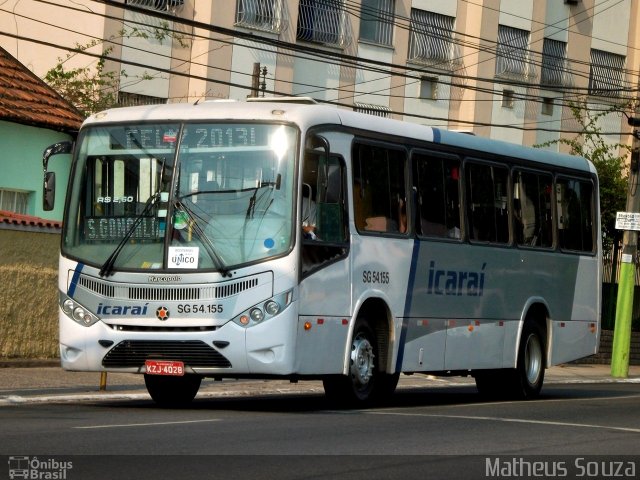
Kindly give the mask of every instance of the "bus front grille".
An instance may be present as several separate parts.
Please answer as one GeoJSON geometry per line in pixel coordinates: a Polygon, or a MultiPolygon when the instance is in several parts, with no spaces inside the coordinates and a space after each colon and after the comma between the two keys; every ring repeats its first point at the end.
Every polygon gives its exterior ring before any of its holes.
{"type": "Polygon", "coordinates": [[[204,342],[195,340],[183,341],[167,341],[126,340],[119,343],[105,355],[101,364],[106,368],[119,368],[142,367],[147,359],[182,361],[187,366],[195,368],[228,368],[232,366],[229,360],[204,342]]]}

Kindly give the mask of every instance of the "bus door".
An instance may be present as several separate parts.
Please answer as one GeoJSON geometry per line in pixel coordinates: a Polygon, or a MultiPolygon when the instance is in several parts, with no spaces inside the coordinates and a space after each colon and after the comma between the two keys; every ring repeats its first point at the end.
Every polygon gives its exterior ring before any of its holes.
{"type": "Polygon", "coordinates": [[[351,296],[349,264],[346,260],[349,250],[348,217],[346,194],[346,168],[342,156],[331,152],[330,142],[322,136],[310,136],[307,140],[303,160],[298,208],[298,217],[300,221],[300,290],[298,358],[301,362],[299,373],[342,373],[343,355],[348,326],[344,321],[350,317],[351,296]],[[304,324],[312,326],[304,330],[304,324]]]}

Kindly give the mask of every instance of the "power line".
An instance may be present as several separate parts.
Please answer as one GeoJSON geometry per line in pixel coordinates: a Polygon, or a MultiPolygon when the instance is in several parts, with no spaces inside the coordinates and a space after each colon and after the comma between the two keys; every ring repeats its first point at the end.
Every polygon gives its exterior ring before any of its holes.
{"type": "MultiPolygon", "coordinates": [[[[402,115],[415,116],[417,117],[433,120],[446,121],[461,123],[463,122],[445,118],[432,117],[416,115],[412,115],[401,112],[393,112],[402,115]]],[[[110,58],[113,61],[140,66],[144,68],[152,68],[157,70],[157,67],[150,67],[147,65],[137,64],[134,62],[123,62],[122,59],[114,58],[110,58]]],[[[213,30],[209,24],[203,27],[198,25],[198,22],[182,22],[184,23],[199,28],[204,28],[207,30],[213,30]]],[[[230,82],[219,81],[215,80],[214,82],[246,89],[246,86],[237,84],[230,82]]],[[[202,80],[213,81],[207,78],[198,77],[188,74],[181,74],[181,75],[193,78],[198,78],[202,80]]],[[[169,70],[165,70],[166,73],[172,74],[177,74],[177,72],[169,70]]],[[[230,36],[237,36],[235,31],[229,31],[230,36]]],[[[211,39],[208,37],[202,37],[208,40],[223,41],[218,39],[211,39]]],[[[345,105],[338,102],[332,102],[343,106],[353,107],[350,105],[345,105]]],[[[491,124],[491,126],[504,127],[504,125],[491,124]]],[[[143,10],[139,13],[144,13],[149,14],[148,10],[143,10]]],[[[174,16],[169,16],[169,20],[176,20],[174,16]]],[[[471,124],[480,124],[477,122],[465,122],[471,124]]],[[[125,8],[120,4],[115,4],[120,8],[125,8]]],[[[251,35],[251,39],[255,41],[255,36],[251,35]]],[[[58,45],[50,44],[50,46],[60,47],[58,45]]],[[[359,64],[360,60],[359,58],[355,64],[359,64]]],[[[559,130],[555,129],[550,131],[556,132],[559,130]]],[[[269,92],[271,93],[280,94],[279,92],[269,92]]],[[[489,126],[489,124],[481,124],[484,126],[489,126]]],[[[116,20],[122,21],[121,17],[116,20]]],[[[420,69],[416,71],[423,73],[420,69]]],[[[112,3],[110,2],[99,2],[102,3],[112,3]]],[[[287,44],[288,48],[292,44],[287,44]]],[[[116,17],[108,17],[111,18],[116,19],[116,17]]],[[[86,52],[77,52],[82,53],[86,54],[86,52]]],[[[42,2],[46,4],[50,2],[42,2]]],[[[386,64],[390,66],[394,64],[386,64]]],[[[494,93],[492,89],[490,93],[494,93]]],[[[74,49],[68,49],[72,51],[74,49]]],[[[472,76],[467,78],[473,78],[472,76]]],[[[467,85],[465,88],[469,88],[467,85]]],[[[571,131],[573,133],[577,133],[572,131],[571,131]]],[[[409,77],[412,78],[416,77],[409,77]]]]}

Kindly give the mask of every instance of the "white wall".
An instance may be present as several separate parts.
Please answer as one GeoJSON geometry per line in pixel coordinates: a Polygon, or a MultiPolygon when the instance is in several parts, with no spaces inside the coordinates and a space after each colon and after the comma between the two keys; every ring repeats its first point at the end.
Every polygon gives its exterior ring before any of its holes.
{"type": "MultiPolygon", "coordinates": [[[[146,68],[121,63],[120,91],[164,98],[168,97],[169,85],[169,74],[155,69],[153,67],[166,70],[171,69],[172,38],[168,37],[162,40],[156,38],[154,29],[158,29],[162,22],[153,16],[141,14],[125,10],[124,17],[124,28],[126,32],[131,32],[135,29],[142,29],[138,23],[126,23],[130,21],[140,22],[149,27],[143,30],[146,38],[135,36],[122,38],[122,61],[129,61],[150,66],[146,68]]],[[[170,23],[169,29],[173,28],[170,23]]]]}

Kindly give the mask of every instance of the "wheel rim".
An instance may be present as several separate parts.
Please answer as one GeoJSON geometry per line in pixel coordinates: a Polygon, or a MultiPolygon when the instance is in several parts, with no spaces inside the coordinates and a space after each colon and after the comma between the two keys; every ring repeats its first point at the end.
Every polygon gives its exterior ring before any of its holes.
{"type": "Polygon", "coordinates": [[[373,347],[368,339],[361,333],[355,337],[352,345],[351,356],[351,365],[350,370],[351,376],[358,385],[365,386],[368,384],[373,374],[374,358],[373,347]]]}
{"type": "Polygon", "coordinates": [[[542,350],[539,338],[532,333],[528,338],[526,342],[524,363],[526,376],[529,384],[534,385],[538,382],[542,368],[542,350]]]}

